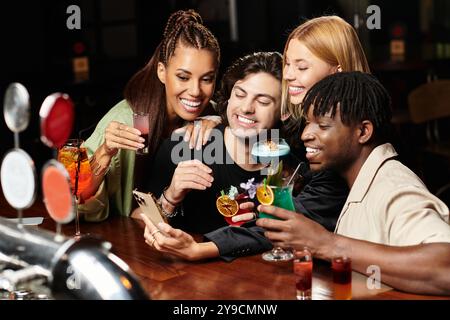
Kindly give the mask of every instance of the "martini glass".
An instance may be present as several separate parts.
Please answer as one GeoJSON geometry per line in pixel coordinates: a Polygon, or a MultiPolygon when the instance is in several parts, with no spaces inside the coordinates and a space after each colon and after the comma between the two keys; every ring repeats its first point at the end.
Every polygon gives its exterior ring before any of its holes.
{"type": "Polygon", "coordinates": [[[251,153],[257,162],[270,165],[268,169],[270,173],[275,171],[279,162],[281,158],[289,154],[290,152],[290,148],[286,141],[281,138],[273,139],[256,142],[253,146],[251,153]]]}

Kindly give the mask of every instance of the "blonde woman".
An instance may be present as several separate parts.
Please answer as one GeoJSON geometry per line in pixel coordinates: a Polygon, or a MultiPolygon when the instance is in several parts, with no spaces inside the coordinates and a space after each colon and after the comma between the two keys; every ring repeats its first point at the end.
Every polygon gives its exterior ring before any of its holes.
{"type": "MultiPolygon", "coordinates": [[[[339,16],[323,16],[306,21],[291,32],[286,42],[283,55],[282,106],[282,114],[284,135],[289,141],[291,148],[300,159],[306,160],[306,152],[317,152],[309,148],[305,148],[300,138],[304,126],[302,114],[302,101],[307,91],[315,84],[330,74],[345,71],[359,71],[369,73],[370,69],[359,39],[353,27],[339,16]]],[[[304,189],[294,200],[296,211],[320,223],[328,230],[334,230],[338,216],[348,195],[348,188],[344,180],[332,171],[326,170],[319,172],[309,172],[305,174],[304,189]]]]}
{"type": "Polygon", "coordinates": [[[282,92],[282,112],[285,117],[291,114],[298,118],[303,114],[300,105],[306,93],[313,85],[327,76],[336,72],[360,71],[370,74],[370,69],[359,39],[353,27],[339,16],[324,16],[307,21],[292,31],[287,40],[284,50],[282,92]]]}

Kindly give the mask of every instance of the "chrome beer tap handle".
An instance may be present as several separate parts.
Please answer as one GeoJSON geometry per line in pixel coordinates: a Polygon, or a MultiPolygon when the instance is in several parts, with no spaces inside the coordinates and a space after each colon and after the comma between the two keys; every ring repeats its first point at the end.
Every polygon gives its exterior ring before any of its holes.
{"type": "Polygon", "coordinates": [[[28,283],[41,279],[47,281],[51,280],[52,274],[47,270],[37,265],[35,265],[15,271],[11,270],[6,270],[0,273],[0,289],[2,289],[11,292],[17,289],[21,284],[28,283]]]}

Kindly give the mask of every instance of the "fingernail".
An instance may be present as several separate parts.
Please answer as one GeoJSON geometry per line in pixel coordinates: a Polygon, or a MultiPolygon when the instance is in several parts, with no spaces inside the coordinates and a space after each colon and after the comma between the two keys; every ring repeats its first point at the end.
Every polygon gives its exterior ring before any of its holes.
{"type": "Polygon", "coordinates": [[[145,142],[145,139],[143,138],[139,138],[140,143],[141,142],[145,142]]]}

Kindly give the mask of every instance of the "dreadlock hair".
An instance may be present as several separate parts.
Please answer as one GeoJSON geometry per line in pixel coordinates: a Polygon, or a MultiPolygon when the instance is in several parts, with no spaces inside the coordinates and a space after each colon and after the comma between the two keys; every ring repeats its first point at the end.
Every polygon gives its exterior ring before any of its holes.
{"type": "Polygon", "coordinates": [[[220,50],[218,42],[214,35],[204,26],[201,16],[193,10],[184,11],[180,10],[172,14],[169,18],[165,27],[162,39],[148,63],[131,78],[127,84],[124,91],[124,96],[127,101],[134,112],[149,112],[149,129],[152,134],[152,139],[149,140],[149,150],[151,154],[155,151],[163,137],[164,130],[167,126],[166,94],[164,84],[162,84],[157,75],[157,68],[159,61],[167,66],[175,51],[176,47],[181,45],[187,47],[210,50],[215,56],[216,60],[216,71],[220,62],[220,50]]]}
{"type": "Polygon", "coordinates": [[[339,106],[340,116],[343,124],[347,126],[353,125],[369,119],[374,127],[374,135],[373,139],[377,142],[382,143],[386,141],[390,138],[392,110],[391,109],[391,100],[387,91],[379,81],[373,76],[369,74],[361,72],[343,72],[331,75],[316,83],[307,93],[303,101],[303,109],[306,115],[310,107],[314,107],[313,116],[319,117],[331,112],[331,117],[334,118],[339,106]]]}
{"type": "Polygon", "coordinates": [[[216,109],[222,118],[224,123],[227,124],[228,122],[226,115],[227,104],[234,86],[236,82],[245,78],[249,75],[262,72],[271,75],[281,82],[282,78],[282,57],[280,53],[276,52],[257,52],[237,59],[228,68],[223,76],[219,90],[216,94],[215,100],[217,104],[216,109]]]}

